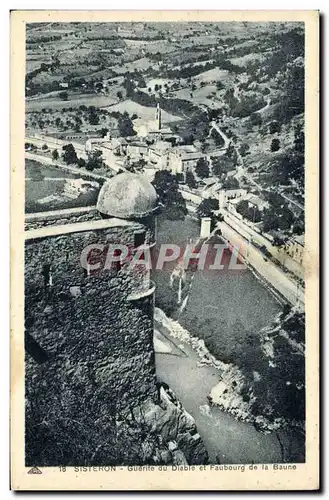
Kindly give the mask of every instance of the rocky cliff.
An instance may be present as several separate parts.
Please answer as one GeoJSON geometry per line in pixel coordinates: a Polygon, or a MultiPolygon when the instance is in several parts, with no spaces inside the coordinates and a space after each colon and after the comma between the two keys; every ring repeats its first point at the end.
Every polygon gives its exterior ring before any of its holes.
{"type": "Polygon", "coordinates": [[[162,384],[159,390],[159,402],[156,404],[150,400],[136,410],[132,419],[126,421],[132,425],[134,419],[136,425],[145,429],[148,436],[148,444],[146,441],[142,447],[143,459],[143,463],[162,465],[185,465],[208,464],[208,455],[200,436],[197,431],[194,419],[182,406],[168,386],[162,384]]]}

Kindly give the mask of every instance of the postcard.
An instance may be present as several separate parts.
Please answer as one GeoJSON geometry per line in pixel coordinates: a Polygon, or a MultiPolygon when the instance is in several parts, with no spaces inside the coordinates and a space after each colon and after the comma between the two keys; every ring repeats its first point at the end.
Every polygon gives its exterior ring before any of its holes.
{"type": "Polygon", "coordinates": [[[317,490],[319,486],[319,11],[24,11],[11,11],[11,485],[13,490],[63,490],[188,491],[317,490]]]}

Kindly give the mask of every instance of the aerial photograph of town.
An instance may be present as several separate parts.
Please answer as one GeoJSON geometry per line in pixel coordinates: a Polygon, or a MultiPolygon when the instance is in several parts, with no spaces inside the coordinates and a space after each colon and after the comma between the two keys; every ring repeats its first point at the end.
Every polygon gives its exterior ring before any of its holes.
{"type": "Polygon", "coordinates": [[[305,461],[305,415],[304,184],[304,23],[300,22],[35,22],[26,24],[25,127],[25,459],[26,467],[72,466],[77,469],[89,466],[174,466],[183,470],[196,464],[237,468],[252,463],[275,464],[282,468],[305,461]]]}

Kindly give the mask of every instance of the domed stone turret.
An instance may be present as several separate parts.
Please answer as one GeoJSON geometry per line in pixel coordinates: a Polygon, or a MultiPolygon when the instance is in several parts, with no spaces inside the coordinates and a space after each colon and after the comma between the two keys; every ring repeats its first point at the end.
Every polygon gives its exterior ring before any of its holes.
{"type": "Polygon", "coordinates": [[[157,195],[153,186],[146,177],[140,174],[135,174],[126,172],[117,175],[105,182],[101,189],[98,197],[97,206],[98,211],[104,215],[125,219],[136,219],[146,217],[152,214],[157,209],[157,195]]]}

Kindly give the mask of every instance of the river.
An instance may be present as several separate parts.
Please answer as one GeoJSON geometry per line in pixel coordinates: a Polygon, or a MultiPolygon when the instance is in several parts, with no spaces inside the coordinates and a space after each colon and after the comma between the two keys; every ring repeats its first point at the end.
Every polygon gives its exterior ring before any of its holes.
{"type": "MultiPolygon", "coordinates": [[[[259,433],[252,424],[241,422],[218,408],[208,405],[207,395],[220,380],[220,372],[213,367],[198,366],[198,357],[191,347],[184,344],[184,350],[187,356],[169,353],[156,353],[157,376],[171,387],[189,413],[194,417],[199,432],[207,448],[211,462],[229,463],[273,463],[285,461],[303,461],[303,438],[299,433],[290,430],[267,434],[259,433]]],[[[217,274],[201,271],[197,272],[192,284],[186,309],[178,319],[182,327],[189,323],[189,317],[210,318],[222,326],[225,320],[228,338],[233,324],[237,319],[249,330],[262,328],[272,320],[280,310],[280,306],[271,294],[248,269],[242,272],[217,274]]],[[[199,233],[199,227],[196,221],[188,217],[183,221],[160,221],[158,227],[158,242],[182,244],[192,238],[196,238],[199,233]]],[[[162,341],[177,344],[177,340],[170,338],[170,333],[157,323],[156,330],[165,335],[162,341]]],[[[162,286],[158,275],[155,279],[162,286]]]]}
{"type": "MultiPolygon", "coordinates": [[[[194,273],[194,278],[186,308],[179,318],[179,322],[185,327],[189,329],[191,318],[195,317],[201,320],[209,320],[215,322],[222,327],[225,326],[228,336],[234,325],[238,320],[248,330],[258,331],[272,321],[282,308],[270,291],[264,287],[251,270],[231,271],[226,268],[218,271],[201,270],[194,273]]],[[[200,231],[198,222],[190,217],[186,217],[184,221],[177,221],[159,220],[157,239],[158,243],[178,244],[183,246],[191,239],[197,239],[200,231]]],[[[163,276],[158,275],[154,278],[159,286],[163,276]]]]}

